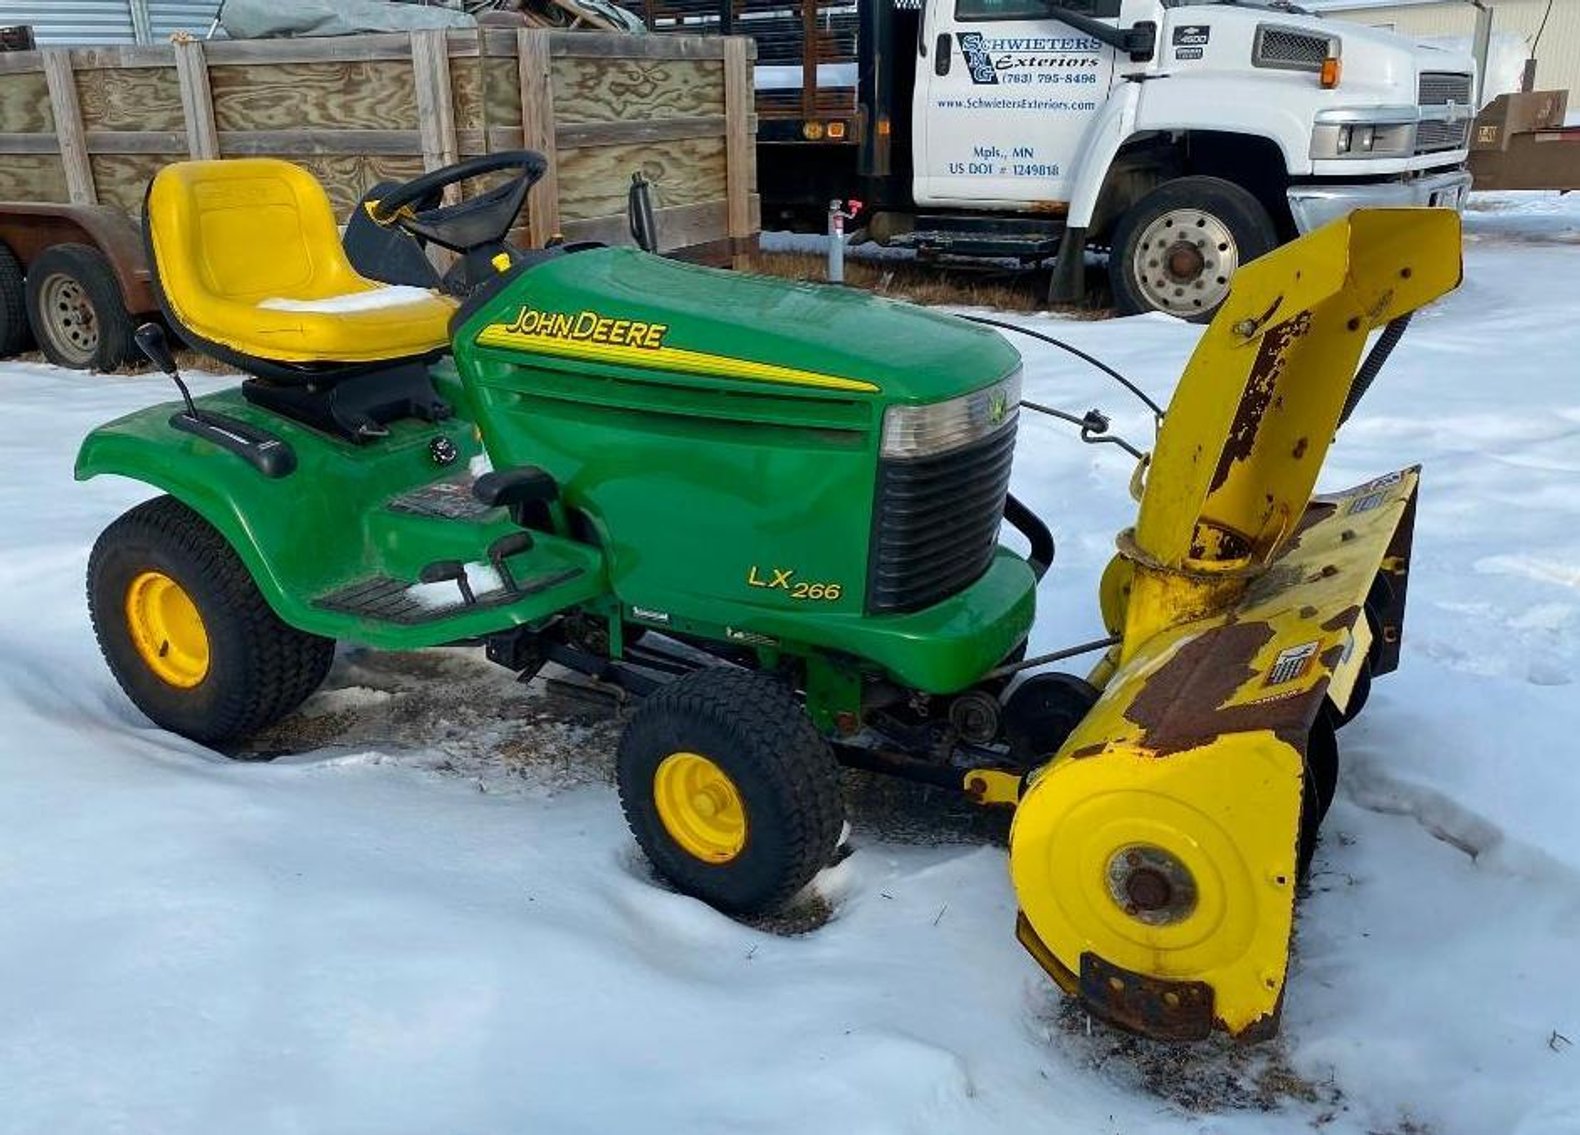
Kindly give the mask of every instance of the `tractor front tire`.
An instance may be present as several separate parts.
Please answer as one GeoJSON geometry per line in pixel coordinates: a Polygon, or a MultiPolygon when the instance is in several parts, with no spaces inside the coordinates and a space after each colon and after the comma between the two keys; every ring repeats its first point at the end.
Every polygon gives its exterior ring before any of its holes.
{"type": "Polygon", "coordinates": [[[26,284],[27,310],[33,336],[44,355],[51,362],[64,368],[111,371],[139,357],[134,338],[134,323],[123,302],[114,269],[103,253],[88,245],[67,243],[51,246],[39,254],[28,268],[26,284]]]}
{"type": "Polygon", "coordinates": [[[189,507],[168,495],[137,505],[103,531],[90,556],[87,581],[90,616],[103,654],[114,677],[137,708],[159,726],[206,745],[235,740],[257,732],[292,712],[321,684],[333,660],[334,641],[297,630],[282,622],[263,598],[244,564],[224,537],[189,507]]]}
{"type": "Polygon", "coordinates": [[[0,358],[10,358],[26,350],[30,339],[30,331],[27,318],[24,273],[21,262],[9,246],[0,242],[0,358]]]}
{"type": "Polygon", "coordinates": [[[1208,322],[1229,294],[1235,272],[1242,266],[1278,246],[1278,230],[1267,210],[1252,193],[1225,179],[1205,176],[1187,176],[1162,183],[1124,213],[1114,231],[1108,269],[1115,302],[1121,316],[1159,310],[1196,322],[1208,322]]]}
{"type": "Polygon", "coordinates": [[[773,675],[717,667],[688,675],[649,695],[623,733],[617,756],[618,789],[628,826],[657,872],[680,890],[730,914],[762,914],[781,907],[833,860],[844,821],[837,763],[790,689],[773,675]]]}

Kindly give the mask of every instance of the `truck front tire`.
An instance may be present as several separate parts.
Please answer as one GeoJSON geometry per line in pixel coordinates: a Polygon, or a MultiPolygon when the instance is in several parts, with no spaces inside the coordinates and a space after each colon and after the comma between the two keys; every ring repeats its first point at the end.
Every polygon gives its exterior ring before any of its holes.
{"type": "Polygon", "coordinates": [[[1163,183],[1136,203],[1121,218],[1114,232],[1109,270],[1116,306],[1123,315],[1159,310],[1196,322],[1208,322],[1227,296],[1235,272],[1242,265],[1272,250],[1278,243],[1277,229],[1267,210],[1251,193],[1231,182],[1216,177],[1188,176],[1163,183]]]}

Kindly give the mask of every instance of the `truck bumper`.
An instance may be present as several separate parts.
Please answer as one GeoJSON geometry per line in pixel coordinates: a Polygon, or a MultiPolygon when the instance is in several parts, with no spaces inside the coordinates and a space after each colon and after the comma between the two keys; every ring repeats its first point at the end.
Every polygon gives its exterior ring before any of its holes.
{"type": "Polygon", "coordinates": [[[1462,210],[1472,179],[1467,170],[1454,170],[1403,181],[1363,184],[1303,185],[1291,188],[1287,194],[1292,214],[1299,232],[1305,234],[1360,207],[1437,206],[1462,210]]]}

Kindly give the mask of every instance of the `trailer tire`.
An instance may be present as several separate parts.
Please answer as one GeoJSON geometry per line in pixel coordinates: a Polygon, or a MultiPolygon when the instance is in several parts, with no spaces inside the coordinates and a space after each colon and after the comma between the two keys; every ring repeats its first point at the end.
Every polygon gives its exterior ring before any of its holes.
{"type": "Polygon", "coordinates": [[[1259,200],[1245,189],[1225,179],[1203,176],[1187,176],[1162,183],[1124,213],[1115,229],[1108,269],[1116,306],[1122,315],[1158,310],[1196,322],[1208,322],[1226,298],[1237,268],[1272,250],[1279,244],[1276,224],[1259,200]]]}
{"type": "Polygon", "coordinates": [[[72,369],[113,370],[137,358],[133,319],[125,308],[112,264],[102,252],[89,245],[68,243],[51,246],[40,253],[29,267],[26,282],[27,315],[35,341],[49,362],[72,369]]]}
{"type": "Polygon", "coordinates": [[[617,756],[618,791],[630,830],[655,869],[681,891],[731,914],[763,914],[784,905],[833,859],[844,822],[837,763],[789,687],[770,674],[722,667],[689,674],[651,694],[636,712],[621,738],[617,756]]]}
{"type": "Polygon", "coordinates": [[[188,506],[167,495],[133,507],[104,530],[90,554],[87,583],[90,616],[100,647],[114,677],[136,707],[159,726],[206,745],[235,740],[261,730],[292,712],[323,682],[334,657],[334,641],[297,630],[281,621],[263,598],[245,565],[224,537],[188,506]]]}
{"type": "Polygon", "coordinates": [[[10,358],[27,349],[30,337],[26,306],[24,271],[20,261],[9,247],[0,242],[0,358],[10,358]]]}

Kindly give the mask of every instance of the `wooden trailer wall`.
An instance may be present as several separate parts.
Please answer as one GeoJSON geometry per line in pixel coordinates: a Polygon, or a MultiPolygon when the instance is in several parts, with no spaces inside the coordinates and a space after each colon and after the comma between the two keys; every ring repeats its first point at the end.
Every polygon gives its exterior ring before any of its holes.
{"type": "Polygon", "coordinates": [[[382,179],[407,179],[462,157],[525,146],[550,157],[550,173],[529,198],[524,235],[536,246],[552,236],[629,243],[624,213],[632,173],[641,170],[652,181],[662,246],[701,259],[724,261],[754,245],[759,224],[750,40],[493,29],[266,41],[191,41],[156,47],[94,47],[0,54],[0,200],[101,203],[139,214],[146,183],[163,164],[187,157],[279,156],[307,166],[323,181],[342,219],[365,190],[382,179]]]}

